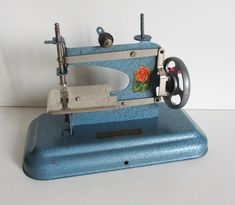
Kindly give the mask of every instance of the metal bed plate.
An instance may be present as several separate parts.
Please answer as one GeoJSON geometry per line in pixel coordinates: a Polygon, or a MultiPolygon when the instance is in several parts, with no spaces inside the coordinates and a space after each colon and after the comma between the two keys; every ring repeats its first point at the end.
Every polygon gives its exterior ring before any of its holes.
{"type": "Polygon", "coordinates": [[[55,116],[44,114],[40,116],[32,122],[29,128],[25,151],[23,168],[26,174],[35,179],[45,180],[106,171],[122,169],[161,163],[195,158],[203,156],[207,151],[207,140],[205,136],[195,123],[181,110],[171,110],[161,103],[158,105],[148,105],[147,109],[143,109],[138,112],[132,107],[117,110],[109,117],[113,118],[101,123],[93,122],[95,118],[101,116],[97,113],[94,117],[94,113],[82,115],[86,113],[81,113],[80,122],[87,120],[82,118],[88,118],[89,122],[94,124],[85,123],[74,127],[73,135],[69,136],[63,136],[62,132],[63,128],[59,125],[63,124],[64,116],[55,116]],[[143,116],[142,118],[135,119],[127,121],[125,117],[120,121],[119,112],[124,112],[122,116],[129,116],[130,113],[143,116]],[[155,117],[145,117],[145,112],[150,113],[155,113],[155,117]],[[157,115],[158,106],[160,112],[158,118],[157,115]]]}

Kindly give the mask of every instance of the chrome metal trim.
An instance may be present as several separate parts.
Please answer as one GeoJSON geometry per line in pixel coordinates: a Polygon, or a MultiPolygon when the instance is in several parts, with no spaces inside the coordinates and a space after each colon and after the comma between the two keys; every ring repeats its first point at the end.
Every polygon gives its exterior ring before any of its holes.
{"type": "Polygon", "coordinates": [[[142,49],[140,50],[132,50],[126,51],[110,52],[106,53],[90,54],[85,55],[69,56],[65,56],[65,62],[66,64],[81,63],[87,62],[102,61],[115,60],[119,60],[135,58],[148,57],[153,56],[157,56],[158,54],[158,50],[160,49],[142,49]]]}
{"type": "Polygon", "coordinates": [[[168,80],[168,77],[164,68],[164,63],[165,53],[164,49],[160,48],[158,52],[158,56],[157,67],[160,78],[159,87],[156,88],[157,97],[158,96],[168,96],[169,94],[166,89],[166,84],[168,80]]]}
{"type": "Polygon", "coordinates": [[[145,105],[150,104],[157,103],[154,97],[149,97],[151,98],[144,98],[134,99],[126,100],[118,101],[118,105],[121,107],[136,106],[141,105],[145,105]]]}

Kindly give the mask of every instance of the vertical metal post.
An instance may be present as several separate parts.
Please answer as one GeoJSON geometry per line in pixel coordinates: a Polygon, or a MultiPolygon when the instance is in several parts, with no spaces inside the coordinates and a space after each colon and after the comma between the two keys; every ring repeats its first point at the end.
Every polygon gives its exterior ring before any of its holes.
{"type": "MultiPolygon", "coordinates": [[[[57,54],[58,58],[57,59],[59,67],[57,68],[59,68],[60,88],[61,99],[62,109],[66,109],[68,108],[69,96],[68,97],[67,83],[65,74],[66,70],[64,59],[64,55],[65,51],[64,42],[62,42],[62,38],[60,34],[60,28],[58,23],[55,23],[55,37],[57,49],[57,54]]],[[[66,121],[69,125],[69,128],[65,130],[67,131],[68,129],[69,131],[70,136],[72,134],[72,130],[70,126],[70,118],[69,114],[65,114],[65,123],[66,121]]]]}
{"type": "Polygon", "coordinates": [[[60,75],[59,76],[60,80],[60,84],[61,88],[60,87],[61,98],[62,108],[64,109],[68,108],[68,98],[67,83],[65,73],[64,55],[64,49],[65,49],[61,38],[59,24],[57,23],[55,23],[55,32],[57,51],[58,58],[57,59],[59,67],[59,71],[60,75]]]}
{"type": "Polygon", "coordinates": [[[145,38],[144,37],[144,15],[142,12],[140,15],[140,27],[141,35],[141,39],[145,38]]]}
{"type": "Polygon", "coordinates": [[[144,15],[142,12],[140,15],[140,35],[138,35],[134,36],[134,39],[138,41],[149,41],[151,40],[151,36],[149,35],[145,35],[144,28],[144,15]]]}

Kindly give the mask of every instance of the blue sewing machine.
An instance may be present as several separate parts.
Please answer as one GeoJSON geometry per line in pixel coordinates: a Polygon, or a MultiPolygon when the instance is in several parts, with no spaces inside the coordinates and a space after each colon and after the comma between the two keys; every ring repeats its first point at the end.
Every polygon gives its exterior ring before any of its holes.
{"type": "Polygon", "coordinates": [[[55,24],[55,38],[45,42],[57,45],[58,63],[57,74],[60,80],[60,88],[50,90],[48,95],[47,114],[43,114],[34,120],[29,127],[23,165],[24,172],[32,178],[44,180],[128,168],[201,157],[207,152],[207,140],[202,132],[184,112],[179,109],[187,103],[190,92],[190,78],[185,64],[178,58],[175,57],[164,59],[165,51],[158,44],[151,42],[151,36],[144,35],[144,17],[141,13],[141,34],[133,38],[141,42],[131,44],[113,45],[113,35],[104,31],[102,27],[97,28],[99,46],[76,48],[67,48],[64,39],[60,34],[59,24],[55,24]],[[77,65],[104,67],[118,70],[127,74],[129,78],[129,85],[123,90],[112,90],[111,86],[107,84],[68,87],[66,78],[69,68],[79,66],[77,65]],[[165,103],[160,103],[162,97],[165,103]]]}

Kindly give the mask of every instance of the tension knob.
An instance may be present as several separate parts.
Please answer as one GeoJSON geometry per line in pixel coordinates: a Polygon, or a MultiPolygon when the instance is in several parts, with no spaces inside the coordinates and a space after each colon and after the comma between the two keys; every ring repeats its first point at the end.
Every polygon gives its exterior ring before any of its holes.
{"type": "Polygon", "coordinates": [[[112,35],[109,33],[105,32],[103,28],[101,27],[97,27],[97,29],[96,30],[99,36],[98,41],[101,47],[107,48],[112,47],[113,43],[114,40],[112,35]]]}

